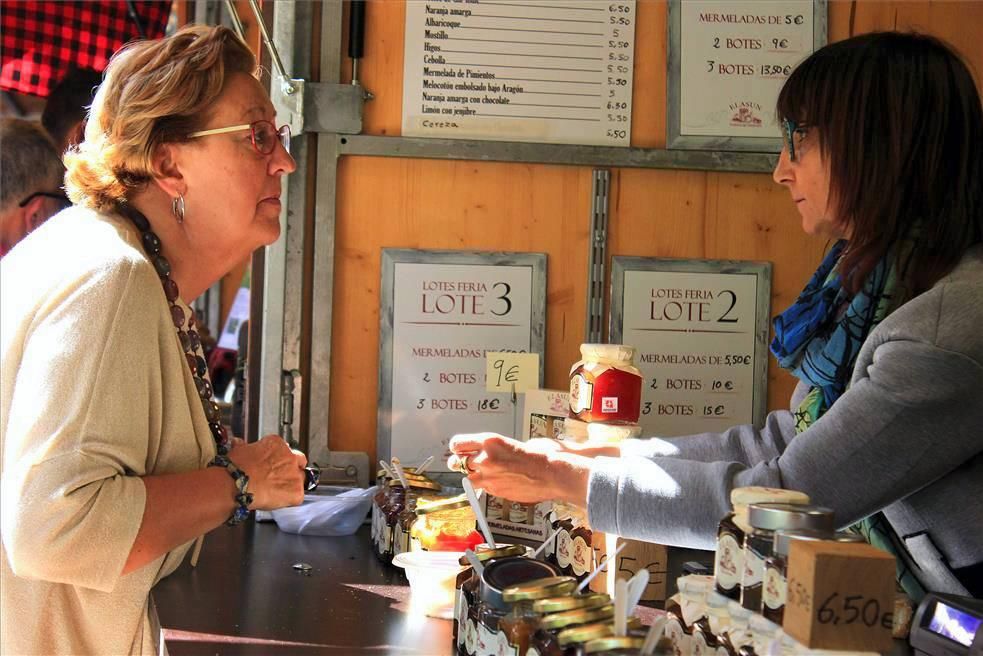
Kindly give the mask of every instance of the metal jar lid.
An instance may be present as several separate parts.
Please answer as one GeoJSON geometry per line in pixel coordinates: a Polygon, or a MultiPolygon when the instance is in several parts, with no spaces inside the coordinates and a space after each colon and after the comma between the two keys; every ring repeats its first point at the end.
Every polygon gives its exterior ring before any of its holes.
{"type": "Polygon", "coordinates": [[[749,506],[748,521],[752,528],[767,530],[810,530],[825,531],[831,534],[835,529],[833,511],[824,507],[781,503],[758,503],[749,506]]]}
{"type": "Polygon", "coordinates": [[[791,542],[796,540],[819,541],[823,540],[839,542],[861,543],[866,542],[862,535],[851,532],[839,532],[833,533],[814,531],[776,531],[774,539],[774,543],[773,547],[776,554],[782,556],[787,556],[790,550],[791,542]]]}
{"type": "Polygon", "coordinates": [[[602,593],[592,593],[590,594],[572,594],[565,596],[558,596],[537,600],[533,605],[533,612],[544,614],[548,614],[579,609],[589,610],[601,607],[612,603],[609,595],[602,593]]]}
{"type": "Polygon", "coordinates": [[[558,577],[561,573],[558,567],[550,563],[521,556],[500,558],[490,561],[486,566],[481,575],[479,587],[479,596],[482,601],[499,610],[506,610],[511,606],[502,599],[502,591],[523,582],[550,577],[558,577]]]}
{"type": "MultiPolygon", "coordinates": [[[[437,512],[460,509],[469,507],[470,503],[464,494],[453,497],[445,498],[429,501],[425,503],[421,500],[417,505],[416,512],[419,516],[437,512]]],[[[411,487],[413,486],[411,481],[411,487]]]]}
{"type": "MultiPolygon", "coordinates": [[[[565,647],[578,644],[582,644],[596,639],[613,636],[614,632],[613,622],[607,621],[577,626],[566,629],[558,633],[557,638],[558,642],[561,647],[565,647]]],[[[635,617],[629,617],[627,623],[628,629],[637,629],[642,627],[641,621],[635,617]]]]}
{"type": "MultiPolygon", "coordinates": [[[[526,548],[521,545],[506,545],[492,549],[488,548],[476,550],[475,555],[480,562],[485,562],[494,559],[508,557],[524,556],[526,552],[526,548]]],[[[463,555],[458,562],[463,566],[470,566],[469,560],[463,555]]]]}
{"type": "Polygon", "coordinates": [[[502,591],[502,600],[508,603],[512,603],[524,600],[535,600],[548,598],[573,592],[577,584],[576,578],[565,576],[555,576],[523,582],[507,588],[502,591]]]}
{"type": "MultiPolygon", "coordinates": [[[[441,490],[442,486],[438,483],[425,479],[421,480],[413,479],[407,479],[410,489],[441,490]]],[[[387,484],[388,487],[403,487],[402,482],[397,479],[392,479],[387,484]]]]}
{"type": "Polygon", "coordinates": [[[552,630],[613,619],[614,609],[613,603],[598,608],[588,609],[578,609],[546,615],[540,620],[540,627],[546,630],[552,630]]]}
{"type": "Polygon", "coordinates": [[[584,645],[584,650],[586,654],[592,654],[619,649],[631,649],[638,650],[644,645],[645,639],[641,637],[625,636],[611,636],[603,638],[595,639],[588,642],[584,645]]]}

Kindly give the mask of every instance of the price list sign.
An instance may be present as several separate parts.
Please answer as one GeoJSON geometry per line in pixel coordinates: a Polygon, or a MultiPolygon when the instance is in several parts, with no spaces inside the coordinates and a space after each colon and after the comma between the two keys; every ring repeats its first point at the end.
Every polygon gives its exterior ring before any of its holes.
{"type": "Polygon", "coordinates": [[[413,136],[629,147],[630,139],[634,41],[636,16],[635,0],[608,1],[416,0],[406,4],[402,135],[413,136]]]}
{"type": "MultiPolygon", "coordinates": [[[[486,390],[486,355],[490,352],[541,353],[544,347],[545,254],[494,254],[384,249],[383,256],[380,338],[380,401],[378,419],[378,450],[380,458],[398,457],[405,462],[418,462],[431,455],[436,457],[435,471],[445,471],[449,440],[454,434],[487,431],[513,434],[515,413],[510,394],[490,392],[486,390]]],[[[536,380],[541,382],[541,366],[536,380]]]]}
{"type": "Polygon", "coordinates": [[[678,0],[670,5],[670,70],[669,147],[725,147],[741,150],[781,150],[781,131],[775,115],[775,106],[780,89],[796,64],[822,44],[826,35],[825,2],[820,0],[678,0]]]}
{"type": "Polygon", "coordinates": [[[736,424],[761,424],[766,410],[768,320],[770,309],[770,263],[670,260],[617,257],[613,258],[612,287],[611,341],[637,347],[636,363],[644,379],[640,422],[644,435],[672,436],[724,430],[736,424]]]}

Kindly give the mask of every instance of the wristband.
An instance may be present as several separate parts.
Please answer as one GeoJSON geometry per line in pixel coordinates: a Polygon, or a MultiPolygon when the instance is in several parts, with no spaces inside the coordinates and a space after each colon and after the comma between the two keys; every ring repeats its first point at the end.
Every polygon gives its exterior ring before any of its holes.
{"type": "Polygon", "coordinates": [[[249,477],[240,469],[225,455],[217,455],[207,466],[224,467],[230,475],[235,483],[237,492],[235,496],[236,506],[232,514],[225,523],[229,526],[236,526],[247,518],[250,511],[248,507],[253,502],[253,495],[248,490],[249,477]]]}

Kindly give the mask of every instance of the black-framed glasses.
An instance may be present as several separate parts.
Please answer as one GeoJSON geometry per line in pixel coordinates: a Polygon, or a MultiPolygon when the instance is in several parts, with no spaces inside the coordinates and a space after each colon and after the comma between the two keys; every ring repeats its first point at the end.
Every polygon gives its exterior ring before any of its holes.
{"type": "Polygon", "coordinates": [[[72,205],[71,201],[63,192],[55,192],[39,191],[31,194],[19,202],[18,206],[22,208],[32,201],[35,197],[44,197],[53,199],[59,201],[59,210],[64,209],[72,205]]]}
{"type": "Polygon", "coordinates": [[[808,126],[800,125],[792,119],[784,118],[782,121],[782,134],[784,143],[789,155],[789,159],[792,163],[796,161],[796,147],[801,145],[808,132],[808,126]]]}
{"type": "Polygon", "coordinates": [[[259,120],[248,124],[243,124],[222,128],[218,128],[194,132],[188,135],[188,139],[218,134],[249,130],[251,134],[251,142],[255,150],[262,155],[269,155],[275,150],[277,142],[283,145],[284,149],[289,153],[290,149],[290,126],[285,124],[278,128],[271,121],[259,120]]]}

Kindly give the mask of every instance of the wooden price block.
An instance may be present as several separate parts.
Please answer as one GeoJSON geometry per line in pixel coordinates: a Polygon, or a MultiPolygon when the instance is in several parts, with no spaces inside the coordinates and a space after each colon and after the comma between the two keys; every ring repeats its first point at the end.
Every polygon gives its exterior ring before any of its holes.
{"type": "Polygon", "coordinates": [[[892,625],[895,594],[895,558],[889,554],[867,544],[801,540],[792,542],[788,559],[788,589],[783,625],[785,632],[809,648],[837,650],[888,652],[892,646],[892,625]]]}
{"type": "Polygon", "coordinates": [[[615,582],[619,579],[630,579],[634,574],[642,569],[648,569],[650,577],[649,583],[642,596],[641,601],[647,603],[661,602],[665,600],[667,589],[667,573],[668,551],[665,545],[651,543],[627,539],[615,535],[602,533],[595,531],[592,535],[592,542],[595,554],[595,562],[600,562],[607,554],[612,553],[623,543],[628,544],[615,558],[616,562],[608,566],[606,570],[593,579],[590,585],[590,591],[614,595],[615,582]]]}

